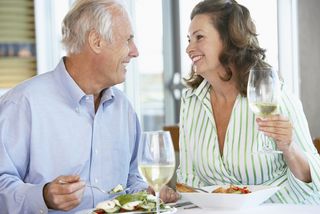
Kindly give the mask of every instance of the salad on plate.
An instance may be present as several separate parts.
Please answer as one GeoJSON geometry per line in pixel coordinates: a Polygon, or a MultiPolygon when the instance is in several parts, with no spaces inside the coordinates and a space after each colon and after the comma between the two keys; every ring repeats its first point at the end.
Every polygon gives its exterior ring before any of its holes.
{"type": "MultiPolygon", "coordinates": [[[[154,212],[156,209],[156,197],[144,191],[145,192],[139,192],[137,193],[120,195],[111,200],[104,201],[97,204],[96,208],[90,213],[93,214],[97,214],[114,213],[139,212],[154,212]]],[[[168,205],[165,205],[164,203],[160,201],[160,210],[163,211],[168,211],[172,208],[168,205]]]]}

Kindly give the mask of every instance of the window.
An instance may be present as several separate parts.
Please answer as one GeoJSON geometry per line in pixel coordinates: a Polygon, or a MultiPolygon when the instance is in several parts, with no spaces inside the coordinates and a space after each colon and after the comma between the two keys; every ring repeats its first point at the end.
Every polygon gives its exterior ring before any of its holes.
{"type": "Polygon", "coordinates": [[[141,122],[145,130],[155,130],[160,129],[164,122],[164,109],[163,76],[163,44],[162,40],[163,36],[162,25],[162,0],[135,0],[135,24],[136,28],[135,32],[137,45],[140,52],[140,56],[136,59],[137,63],[137,69],[135,72],[139,72],[139,84],[136,85],[139,93],[138,99],[140,100],[140,112],[141,122]]]}
{"type": "MultiPolygon", "coordinates": [[[[190,69],[190,60],[185,52],[187,44],[187,34],[191,9],[201,0],[182,0],[178,1],[166,0],[124,0],[127,4],[132,16],[132,20],[135,33],[135,41],[138,47],[140,55],[137,59],[132,60],[128,68],[126,83],[116,86],[125,91],[131,101],[138,114],[144,130],[156,130],[161,129],[165,125],[173,124],[178,122],[179,106],[178,102],[173,97],[172,81],[179,82],[180,79],[188,74],[190,69]]],[[[278,16],[284,9],[292,13],[291,0],[262,0],[258,1],[254,0],[239,0],[239,3],[243,4],[248,7],[257,26],[257,30],[259,34],[259,40],[262,47],[267,49],[267,59],[270,64],[284,68],[288,67],[290,72],[284,75],[286,79],[290,79],[293,75],[289,66],[293,59],[288,51],[291,44],[288,40],[284,40],[288,43],[285,47],[280,43],[278,48],[278,28],[279,30],[279,41],[284,41],[282,31],[288,28],[287,22],[291,20],[294,14],[290,13],[287,15],[287,19],[283,20],[283,16],[278,16]],[[277,22],[282,23],[283,27],[278,27],[277,22]],[[278,49],[280,50],[280,56],[278,56],[278,49]],[[282,60],[278,64],[278,59],[282,60]]],[[[37,44],[38,74],[53,69],[56,64],[63,53],[60,44],[61,21],[71,4],[75,0],[59,0],[51,1],[35,0],[36,7],[37,27],[37,44]]]]}
{"type": "Polygon", "coordinates": [[[35,29],[34,10],[34,5],[33,0],[23,0],[19,1],[0,1],[0,74],[0,88],[5,89],[10,88],[22,81],[36,75],[35,29]]]}

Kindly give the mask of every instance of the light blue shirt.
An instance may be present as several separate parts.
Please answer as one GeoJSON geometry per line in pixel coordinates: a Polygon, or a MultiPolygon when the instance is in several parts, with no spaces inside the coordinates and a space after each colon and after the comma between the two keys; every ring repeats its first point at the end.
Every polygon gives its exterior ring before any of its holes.
{"type": "MultiPolygon", "coordinates": [[[[44,201],[42,192],[44,185],[61,175],[79,174],[83,180],[90,184],[109,190],[119,184],[123,184],[130,188],[129,192],[135,192],[148,187],[140,177],[137,167],[137,150],[141,132],[136,113],[123,93],[117,89],[113,87],[104,90],[98,110],[95,112],[93,95],[86,95],[73,80],[66,70],[62,59],[55,70],[35,77],[15,87],[0,98],[0,213],[44,213],[48,212],[56,213],[60,212],[47,209],[44,201]]],[[[68,213],[95,207],[97,203],[109,198],[109,196],[90,188],[86,187],[81,204],[68,213]]]]}

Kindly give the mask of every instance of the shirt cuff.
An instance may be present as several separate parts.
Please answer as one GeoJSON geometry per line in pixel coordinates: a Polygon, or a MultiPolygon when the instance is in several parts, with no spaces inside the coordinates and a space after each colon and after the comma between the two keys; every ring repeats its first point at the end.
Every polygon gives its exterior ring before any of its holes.
{"type": "Polygon", "coordinates": [[[37,185],[33,184],[24,184],[26,185],[22,188],[25,188],[25,191],[21,191],[24,192],[26,194],[24,202],[28,204],[25,205],[28,207],[28,210],[41,214],[48,213],[48,209],[45,203],[43,195],[43,189],[45,184],[41,184],[37,185]]]}

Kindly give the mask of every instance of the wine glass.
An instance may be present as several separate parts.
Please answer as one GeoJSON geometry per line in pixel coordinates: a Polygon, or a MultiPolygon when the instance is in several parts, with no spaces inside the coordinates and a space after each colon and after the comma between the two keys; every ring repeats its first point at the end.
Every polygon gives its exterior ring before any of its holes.
{"type": "MultiPolygon", "coordinates": [[[[250,107],[253,112],[259,117],[266,117],[276,112],[278,107],[279,100],[281,91],[280,88],[280,83],[277,72],[273,67],[257,67],[259,66],[251,68],[248,80],[247,91],[247,95],[250,107]]],[[[263,149],[258,153],[282,153],[281,151],[275,150],[272,147],[271,143],[268,139],[266,135],[263,134],[263,149]]]]}
{"type": "Polygon", "coordinates": [[[167,183],[168,183],[173,175],[175,168],[175,156],[171,136],[168,131],[153,131],[149,132],[143,132],[142,134],[138,152],[138,165],[139,171],[142,176],[147,183],[152,187],[155,192],[156,198],[156,208],[157,214],[161,213],[160,212],[159,207],[159,193],[162,187],[167,183]]]}

